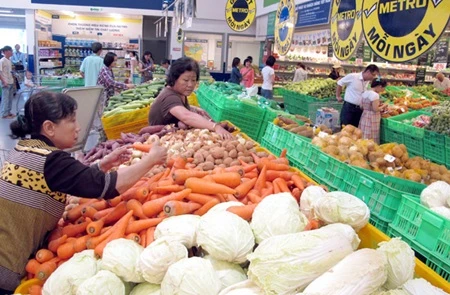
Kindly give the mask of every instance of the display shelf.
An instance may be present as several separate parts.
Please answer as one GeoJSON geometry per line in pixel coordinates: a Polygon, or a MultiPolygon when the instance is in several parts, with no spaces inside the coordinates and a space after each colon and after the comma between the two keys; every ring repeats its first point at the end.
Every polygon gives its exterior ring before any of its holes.
{"type": "Polygon", "coordinates": [[[65,66],[55,66],[51,67],[41,66],[43,67],[39,66],[40,71],[41,70],[46,69],[53,69],[62,68],[65,66]]]}
{"type": "Polygon", "coordinates": [[[54,57],[50,56],[46,57],[47,56],[41,56],[40,55],[39,60],[44,59],[60,59],[63,57],[61,56],[52,56],[54,57]]]}
{"type": "MultiPolygon", "coordinates": [[[[66,45],[63,47],[67,48],[84,49],[92,49],[92,46],[78,46],[66,45]]],[[[102,48],[102,50],[125,50],[124,48],[108,47],[104,47],[106,48],[102,48]]]]}
{"type": "Polygon", "coordinates": [[[56,49],[60,50],[63,48],[61,47],[38,47],[38,50],[42,49],[46,50],[44,49],[56,49]]]}

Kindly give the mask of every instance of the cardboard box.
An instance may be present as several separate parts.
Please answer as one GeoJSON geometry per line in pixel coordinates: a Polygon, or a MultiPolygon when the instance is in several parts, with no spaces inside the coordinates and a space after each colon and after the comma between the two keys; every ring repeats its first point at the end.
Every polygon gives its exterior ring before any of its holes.
{"type": "Polygon", "coordinates": [[[323,107],[323,108],[318,109],[316,115],[316,120],[315,124],[318,125],[324,125],[332,129],[334,127],[338,127],[339,125],[339,113],[336,109],[323,107]]]}

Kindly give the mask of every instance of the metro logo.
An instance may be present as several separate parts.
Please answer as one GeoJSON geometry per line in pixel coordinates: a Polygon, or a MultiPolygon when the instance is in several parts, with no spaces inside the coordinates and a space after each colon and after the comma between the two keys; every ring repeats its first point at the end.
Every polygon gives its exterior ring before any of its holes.
{"type": "Polygon", "coordinates": [[[344,20],[355,19],[356,13],[356,11],[354,10],[349,10],[351,11],[346,11],[338,14],[337,21],[344,20]]]}
{"type": "Polygon", "coordinates": [[[392,13],[400,11],[409,10],[419,8],[423,8],[427,6],[427,0],[394,0],[396,1],[392,1],[383,3],[380,2],[379,7],[379,14],[392,13]]]}
{"type": "Polygon", "coordinates": [[[225,19],[228,25],[232,30],[240,32],[244,31],[249,28],[252,24],[256,16],[256,4],[255,0],[228,0],[226,4],[225,11],[225,19]]]}

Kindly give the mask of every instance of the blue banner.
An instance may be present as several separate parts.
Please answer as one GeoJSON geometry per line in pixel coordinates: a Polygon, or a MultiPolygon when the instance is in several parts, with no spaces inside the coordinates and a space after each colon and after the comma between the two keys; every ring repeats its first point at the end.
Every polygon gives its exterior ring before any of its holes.
{"type": "Polygon", "coordinates": [[[330,16],[331,0],[313,0],[297,5],[296,4],[297,17],[296,28],[299,28],[313,26],[327,24],[329,23],[330,16]]]}
{"type": "Polygon", "coordinates": [[[161,10],[162,6],[163,0],[138,1],[108,0],[110,1],[100,0],[63,0],[65,1],[57,0],[31,0],[31,3],[36,4],[41,4],[64,5],[86,6],[95,7],[110,7],[121,8],[138,9],[157,10],[161,10]]]}

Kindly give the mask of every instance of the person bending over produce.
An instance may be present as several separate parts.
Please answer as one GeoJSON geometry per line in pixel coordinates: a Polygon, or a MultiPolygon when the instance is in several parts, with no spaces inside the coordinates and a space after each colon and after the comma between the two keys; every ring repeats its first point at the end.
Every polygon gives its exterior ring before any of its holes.
{"type": "Polygon", "coordinates": [[[163,125],[174,124],[180,127],[189,126],[196,128],[206,129],[217,132],[223,138],[230,139],[232,135],[220,125],[207,119],[209,116],[204,110],[189,105],[187,98],[194,90],[199,79],[199,66],[197,62],[191,58],[184,57],[177,60],[171,65],[169,74],[167,80],[167,86],[161,92],[153,103],[149,113],[149,125],[163,125]]]}
{"type": "Polygon", "coordinates": [[[373,139],[378,145],[380,142],[380,125],[381,117],[380,112],[381,110],[379,94],[384,92],[387,82],[379,78],[372,81],[370,90],[366,90],[362,95],[362,107],[363,111],[359,125],[359,129],[361,129],[363,134],[363,139],[373,139]]]}
{"type": "Polygon", "coordinates": [[[368,83],[374,79],[379,75],[379,70],[377,66],[372,64],[372,65],[367,66],[364,72],[348,74],[337,82],[336,95],[338,102],[344,102],[340,116],[340,121],[342,125],[346,125],[350,124],[357,128],[362,114],[361,103],[361,98],[364,91],[367,90],[368,83]],[[341,98],[341,93],[344,86],[346,86],[345,97],[345,101],[341,98]]]}
{"type": "Polygon", "coordinates": [[[82,197],[111,199],[126,191],[150,170],[155,165],[165,163],[167,155],[166,149],[157,145],[138,163],[115,172],[106,172],[110,169],[130,159],[130,153],[125,147],[117,149],[93,166],[89,167],[71,157],[64,149],[70,148],[76,143],[80,128],[76,120],[77,102],[72,98],[64,94],[41,92],[32,96],[25,104],[25,115],[20,115],[10,126],[13,135],[22,138],[31,134],[31,139],[21,139],[7,157],[2,168],[0,180],[0,294],[12,294],[25,273],[25,267],[31,254],[41,247],[47,233],[54,229],[64,212],[66,201],[66,194],[82,197]]]}

